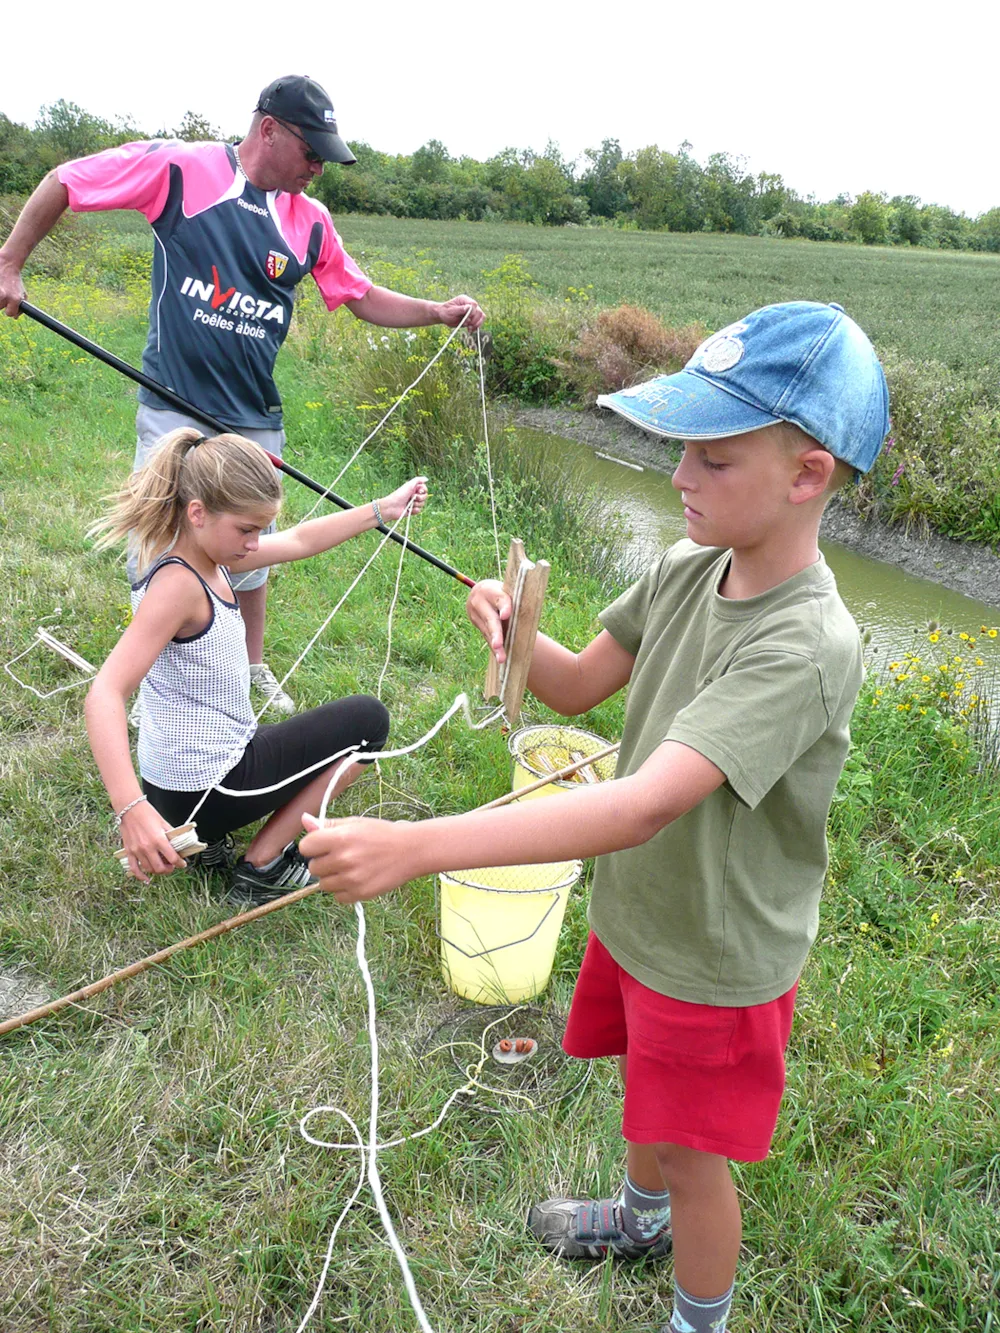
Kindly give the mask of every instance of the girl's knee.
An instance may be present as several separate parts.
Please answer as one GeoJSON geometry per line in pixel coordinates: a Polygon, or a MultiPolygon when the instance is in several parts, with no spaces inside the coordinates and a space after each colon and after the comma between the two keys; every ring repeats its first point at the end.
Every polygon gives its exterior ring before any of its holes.
{"type": "Polygon", "coordinates": [[[356,697],[354,701],[358,707],[358,717],[360,725],[360,732],[366,743],[366,748],[370,750],[383,749],[390,730],[390,715],[384,704],[373,696],[363,695],[356,697]]]}

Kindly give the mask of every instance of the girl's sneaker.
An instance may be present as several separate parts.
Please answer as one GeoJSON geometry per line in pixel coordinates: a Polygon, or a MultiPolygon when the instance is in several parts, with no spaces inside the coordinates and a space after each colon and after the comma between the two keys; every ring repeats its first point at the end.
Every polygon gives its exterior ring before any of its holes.
{"type": "Polygon", "coordinates": [[[308,865],[294,842],[290,842],[276,859],[264,867],[253,866],[242,857],[236,864],[227,895],[231,900],[256,906],[271,902],[296,890],[319,882],[309,872],[308,865]]]}
{"type": "Polygon", "coordinates": [[[528,1215],[528,1228],[542,1244],[558,1256],[565,1258],[599,1260],[609,1254],[625,1260],[659,1259],[670,1253],[672,1243],[670,1227],[666,1225],[650,1242],[641,1243],[632,1239],[623,1229],[620,1201],[608,1199],[598,1201],[567,1198],[553,1198],[533,1206],[528,1215]]]}

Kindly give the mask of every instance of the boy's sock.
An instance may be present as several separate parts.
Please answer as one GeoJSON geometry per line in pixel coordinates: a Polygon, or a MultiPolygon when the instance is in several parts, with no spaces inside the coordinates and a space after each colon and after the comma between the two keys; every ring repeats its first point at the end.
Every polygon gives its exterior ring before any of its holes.
{"type": "Polygon", "coordinates": [[[670,1201],[669,1190],[649,1191],[636,1185],[626,1172],[621,1198],[622,1228],[631,1239],[639,1243],[651,1243],[670,1223],[670,1201]]]}
{"type": "Polygon", "coordinates": [[[673,1315],[664,1333],[725,1333],[727,1320],[731,1305],[734,1287],[719,1297],[708,1299],[695,1298],[687,1294],[675,1280],[673,1315]]]}

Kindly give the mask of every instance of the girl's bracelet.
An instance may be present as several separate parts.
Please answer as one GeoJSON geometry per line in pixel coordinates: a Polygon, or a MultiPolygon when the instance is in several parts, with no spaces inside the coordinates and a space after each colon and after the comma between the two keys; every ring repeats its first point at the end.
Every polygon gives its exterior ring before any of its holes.
{"type": "Polygon", "coordinates": [[[139,804],[148,800],[147,796],[143,794],[133,800],[114,815],[116,826],[120,828],[124,816],[132,809],[139,804]]]}
{"type": "Polygon", "coordinates": [[[373,511],[378,525],[384,525],[377,498],[372,500],[372,505],[373,511]]]}

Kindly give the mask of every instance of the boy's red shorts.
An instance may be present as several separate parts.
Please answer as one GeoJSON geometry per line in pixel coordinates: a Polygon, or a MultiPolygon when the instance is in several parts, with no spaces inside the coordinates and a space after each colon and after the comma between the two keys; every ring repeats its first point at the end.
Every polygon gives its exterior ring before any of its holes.
{"type": "Polygon", "coordinates": [[[678,1001],[647,988],[619,966],[595,935],[591,932],[574,994],[562,1047],[574,1058],[628,1055],[622,1136],[635,1143],[673,1143],[743,1161],[762,1160],[769,1152],[785,1080],[784,1054],[791,1032],[796,986],[772,1002],[746,1007],[724,1007],[678,1001]]]}

